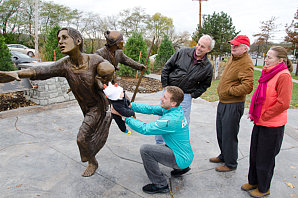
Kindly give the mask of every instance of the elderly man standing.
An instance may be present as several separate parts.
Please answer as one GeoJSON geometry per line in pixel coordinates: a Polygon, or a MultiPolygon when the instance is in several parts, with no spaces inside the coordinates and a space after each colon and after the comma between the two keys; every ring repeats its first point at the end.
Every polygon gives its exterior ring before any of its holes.
{"type": "MultiPolygon", "coordinates": [[[[162,71],[161,77],[162,87],[172,86],[176,86],[182,89],[184,93],[184,99],[181,105],[188,123],[189,125],[190,119],[190,114],[191,110],[192,98],[197,98],[201,96],[207,89],[211,84],[212,79],[213,71],[212,65],[207,56],[207,53],[211,51],[214,48],[215,42],[209,35],[203,35],[199,40],[196,47],[190,48],[183,48],[175,53],[167,62],[164,67],[162,71]]],[[[161,136],[156,136],[155,138],[157,144],[163,144],[164,142],[161,136]]]]}
{"type": "Polygon", "coordinates": [[[253,75],[254,70],[252,61],[248,53],[250,42],[249,38],[244,35],[240,35],[228,42],[231,43],[231,51],[232,55],[228,61],[217,88],[219,98],[219,102],[217,110],[216,127],[218,144],[221,152],[218,157],[210,158],[209,161],[213,163],[224,163],[223,165],[216,167],[216,171],[222,172],[226,172],[234,170],[237,168],[238,151],[238,140],[237,136],[239,131],[239,123],[244,111],[244,106],[246,95],[252,92],[254,80],[253,75]]]}

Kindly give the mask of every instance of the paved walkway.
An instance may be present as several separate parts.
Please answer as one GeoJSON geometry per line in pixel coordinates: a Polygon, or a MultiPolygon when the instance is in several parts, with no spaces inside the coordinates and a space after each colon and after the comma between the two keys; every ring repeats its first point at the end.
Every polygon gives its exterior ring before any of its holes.
{"type": "MultiPolygon", "coordinates": [[[[76,101],[52,105],[44,107],[37,106],[22,108],[6,112],[0,112],[0,123],[1,127],[0,138],[0,197],[29,198],[35,197],[72,198],[87,198],[91,197],[118,198],[153,197],[168,198],[172,197],[179,198],[249,198],[248,194],[240,190],[240,186],[247,181],[250,137],[253,124],[246,119],[247,111],[241,120],[241,126],[239,134],[239,151],[238,170],[227,173],[220,173],[215,171],[216,164],[209,163],[208,159],[217,155],[219,151],[216,138],[215,125],[215,119],[217,103],[210,103],[198,98],[193,103],[191,115],[190,134],[191,142],[195,156],[194,160],[191,166],[191,171],[181,178],[170,178],[170,169],[161,165],[162,170],[168,178],[173,194],[149,195],[142,192],[141,187],[149,182],[142,164],[139,152],[140,146],[145,143],[154,144],[154,137],[142,135],[134,132],[129,136],[121,133],[113,121],[110,130],[110,134],[106,144],[96,157],[99,162],[99,168],[92,177],[86,178],[80,176],[87,164],[80,162],[80,158],[76,140],[77,133],[83,118],[82,113],[76,101]]],[[[298,197],[297,171],[298,167],[298,125],[297,121],[298,110],[289,109],[289,119],[281,151],[277,158],[275,172],[272,184],[270,197],[277,198],[298,197]],[[292,184],[295,188],[288,187],[292,184]]],[[[137,94],[136,103],[159,104],[161,92],[150,94],[137,94]]],[[[148,122],[155,120],[156,116],[137,114],[137,118],[143,121],[148,122]]]]}

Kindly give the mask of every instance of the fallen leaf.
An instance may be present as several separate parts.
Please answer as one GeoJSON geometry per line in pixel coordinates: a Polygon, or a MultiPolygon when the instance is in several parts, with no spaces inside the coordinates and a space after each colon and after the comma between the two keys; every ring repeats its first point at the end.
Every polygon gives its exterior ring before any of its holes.
{"type": "Polygon", "coordinates": [[[288,182],[284,183],[289,187],[291,188],[295,188],[295,187],[292,183],[288,182]]]}
{"type": "Polygon", "coordinates": [[[208,141],[206,141],[206,143],[211,143],[208,141]]]}
{"type": "Polygon", "coordinates": [[[290,197],[298,197],[298,195],[296,194],[290,194],[290,197]]]}
{"type": "Polygon", "coordinates": [[[292,176],[295,178],[296,178],[296,175],[292,176]]]}
{"type": "Polygon", "coordinates": [[[295,169],[297,168],[294,166],[290,166],[290,168],[295,169]]]}
{"type": "Polygon", "coordinates": [[[286,181],[286,179],[283,179],[283,181],[286,181]]]}

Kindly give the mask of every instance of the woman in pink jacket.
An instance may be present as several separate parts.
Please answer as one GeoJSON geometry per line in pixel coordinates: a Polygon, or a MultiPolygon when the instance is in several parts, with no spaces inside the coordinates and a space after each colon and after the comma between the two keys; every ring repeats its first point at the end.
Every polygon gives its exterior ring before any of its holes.
{"type": "Polygon", "coordinates": [[[275,165],[275,158],[280,150],[283,138],[285,125],[287,122],[287,109],[289,108],[291,99],[293,83],[290,73],[293,69],[292,63],[287,57],[287,51],[282,47],[277,46],[270,48],[267,54],[261,76],[259,80],[259,84],[253,95],[249,112],[250,118],[254,123],[254,125],[251,137],[250,156],[250,162],[248,179],[248,183],[241,186],[241,189],[249,192],[252,197],[262,197],[270,194],[270,187],[275,165]]]}

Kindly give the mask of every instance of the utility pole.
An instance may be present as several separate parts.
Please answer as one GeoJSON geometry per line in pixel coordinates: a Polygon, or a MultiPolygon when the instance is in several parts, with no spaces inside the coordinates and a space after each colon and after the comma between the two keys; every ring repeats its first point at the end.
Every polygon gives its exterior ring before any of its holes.
{"type": "Polygon", "coordinates": [[[201,27],[201,2],[204,1],[209,1],[207,0],[191,0],[194,1],[199,1],[199,27],[201,27]]]}
{"type": "Polygon", "coordinates": [[[39,0],[35,0],[35,20],[34,24],[35,30],[35,57],[38,58],[39,58],[38,43],[38,29],[39,13],[38,11],[39,7],[39,0]]]}

